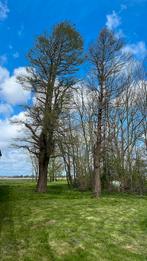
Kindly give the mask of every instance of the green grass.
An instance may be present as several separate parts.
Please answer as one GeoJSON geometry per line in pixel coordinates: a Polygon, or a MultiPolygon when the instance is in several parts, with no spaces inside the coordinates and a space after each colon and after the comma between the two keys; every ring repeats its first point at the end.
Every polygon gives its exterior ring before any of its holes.
{"type": "Polygon", "coordinates": [[[34,192],[35,183],[28,181],[0,181],[0,260],[29,261],[46,261],[55,260],[76,261],[80,260],[89,261],[99,261],[103,260],[116,261],[131,261],[147,260],[147,197],[111,194],[112,195],[104,195],[98,200],[91,198],[91,194],[86,192],[82,193],[77,191],[70,191],[64,183],[51,184],[48,189],[48,193],[40,195],[34,192]]]}

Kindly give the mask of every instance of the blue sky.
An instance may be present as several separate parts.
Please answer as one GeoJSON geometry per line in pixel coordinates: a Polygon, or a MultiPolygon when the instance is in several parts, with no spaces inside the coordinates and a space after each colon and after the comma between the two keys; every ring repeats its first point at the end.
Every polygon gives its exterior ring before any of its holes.
{"type": "Polygon", "coordinates": [[[114,1],[106,0],[93,0],[89,1],[83,0],[27,0],[23,1],[17,0],[8,0],[7,4],[9,11],[7,14],[7,18],[0,22],[0,33],[1,37],[0,46],[0,56],[7,55],[7,61],[5,64],[12,74],[13,69],[17,67],[26,65],[27,62],[25,58],[26,53],[30,47],[32,47],[35,37],[45,31],[51,30],[52,25],[63,20],[68,20],[75,24],[78,29],[81,33],[85,41],[85,45],[87,45],[94,39],[95,39],[99,31],[106,23],[106,15],[111,15],[113,11],[120,17],[120,25],[118,29],[123,31],[127,44],[136,43],[140,41],[147,41],[146,19],[147,13],[147,0],[112,0],[114,1]]]}
{"type": "Polygon", "coordinates": [[[18,127],[10,125],[9,120],[14,117],[24,117],[18,106],[20,103],[24,103],[30,98],[30,94],[23,91],[20,85],[16,81],[16,77],[24,68],[27,64],[26,55],[27,51],[31,48],[37,35],[50,30],[55,23],[65,20],[72,22],[80,32],[84,39],[86,49],[90,43],[94,40],[102,27],[106,26],[110,29],[114,30],[118,36],[124,37],[126,45],[125,49],[131,52],[139,59],[144,59],[147,53],[147,32],[146,27],[147,5],[147,0],[92,0],[90,1],[82,0],[25,0],[25,1],[19,0],[0,0],[0,73],[0,87],[1,91],[0,112],[0,147],[3,152],[3,156],[0,161],[0,175],[5,175],[28,174],[31,172],[31,166],[25,156],[16,150],[9,148],[13,138],[17,136],[18,132],[18,127]],[[19,165],[17,163],[19,159],[19,165]]]}

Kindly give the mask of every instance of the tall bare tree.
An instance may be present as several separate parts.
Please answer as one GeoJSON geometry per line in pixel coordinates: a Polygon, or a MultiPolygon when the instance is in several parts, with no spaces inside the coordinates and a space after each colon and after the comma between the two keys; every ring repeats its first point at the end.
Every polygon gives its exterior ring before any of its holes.
{"type": "Polygon", "coordinates": [[[102,147],[104,132],[104,125],[106,108],[109,109],[110,100],[115,98],[119,94],[121,90],[122,84],[120,84],[120,74],[123,68],[126,61],[126,58],[122,51],[123,44],[121,40],[115,37],[114,33],[107,29],[103,29],[100,33],[98,38],[96,42],[89,50],[89,59],[92,65],[92,74],[93,82],[92,80],[93,88],[97,89],[98,95],[98,104],[97,121],[96,136],[96,140],[94,148],[94,183],[93,192],[96,197],[99,197],[101,193],[101,165],[102,151],[102,147]]]}
{"type": "Polygon", "coordinates": [[[43,35],[38,37],[34,48],[30,50],[28,57],[30,64],[27,70],[29,74],[19,77],[19,81],[25,86],[31,90],[34,97],[34,101],[32,105],[27,107],[27,121],[23,122],[31,135],[28,144],[24,145],[30,152],[34,153],[38,159],[39,171],[39,175],[37,185],[37,192],[45,192],[47,189],[47,179],[48,165],[55,146],[54,135],[55,130],[58,128],[58,120],[60,115],[63,111],[65,105],[70,97],[70,89],[75,84],[75,80],[74,76],[79,66],[82,62],[82,56],[83,42],[80,35],[73,26],[66,22],[64,22],[55,26],[50,35],[43,35]]]}

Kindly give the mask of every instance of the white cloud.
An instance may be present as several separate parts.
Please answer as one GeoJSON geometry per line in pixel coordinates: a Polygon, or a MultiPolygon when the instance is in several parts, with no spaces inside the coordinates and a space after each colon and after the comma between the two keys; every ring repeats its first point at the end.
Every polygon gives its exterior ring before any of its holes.
{"type": "Polygon", "coordinates": [[[18,132],[19,128],[20,127],[14,124],[11,124],[9,120],[7,119],[5,120],[0,120],[0,147],[2,150],[7,148],[11,145],[12,139],[17,137],[18,132]]]}
{"type": "Polygon", "coordinates": [[[1,85],[1,84],[4,80],[5,82],[5,79],[9,78],[9,73],[7,69],[0,66],[0,87],[1,85]]]}
{"type": "Polygon", "coordinates": [[[2,156],[0,160],[0,176],[11,176],[28,175],[32,175],[32,163],[31,165],[30,157],[23,151],[21,151],[17,149],[9,149],[5,150],[2,150],[2,156]]]}
{"type": "Polygon", "coordinates": [[[115,36],[119,39],[124,37],[124,34],[122,29],[120,29],[115,32],[115,36]]]}
{"type": "Polygon", "coordinates": [[[11,147],[11,144],[14,143],[14,139],[24,136],[24,130],[22,126],[20,125],[10,123],[10,120],[22,119],[26,118],[25,117],[25,114],[26,113],[22,112],[17,115],[11,117],[9,121],[8,119],[4,120],[0,120],[0,148],[2,152],[2,156],[0,160],[0,175],[2,176],[23,175],[31,175],[32,173],[32,166],[30,160],[29,155],[24,152],[24,150],[17,149],[11,147]]]}
{"type": "Polygon", "coordinates": [[[0,148],[2,152],[2,156],[0,160],[0,175],[3,176],[26,175],[32,175],[32,167],[29,155],[25,151],[11,146],[11,145],[15,143],[15,139],[24,137],[25,133],[24,126],[13,123],[12,125],[12,121],[25,120],[26,116],[26,112],[21,112],[15,116],[14,113],[13,105],[22,104],[27,102],[30,97],[30,92],[23,89],[21,85],[17,81],[17,76],[23,74],[27,74],[25,67],[20,67],[14,70],[12,76],[7,69],[1,66],[0,67],[0,99],[1,97],[0,106],[0,114],[5,116],[6,119],[0,118],[0,148]]]}
{"type": "Polygon", "coordinates": [[[0,21],[2,21],[6,19],[8,15],[9,11],[9,9],[7,5],[7,2],[5,1],[0,1],[0,21]]]}
{"type": "Polygon", "coordinates": [[[11,114],[12,116],[13,110],[12,106],[6,103],[2,103],[1,105],[0,103],[0,115],[4,115],[5,117],[9,117],[11,114]]]}
{"type": "Polygon", "coordinates": [[[14,115],[12,116],[11,120],[14,121],[12,120],[17,121],[25,121],[27,117],[27,113],[23,111],[19,113],[20,114],[14,115]]]}
{"type": "Polygon", "coordinates": [[[113,14],[110,14],[106,15],[107,21],[106,20],[106,25],[108,29],[113,30],[117,28],[121,23],[121,19],[114,10],[112,13],[113,14]]]}
{"type": "Polygon", "coordinates": [[[0,147],[1,149],[5,149],[11,146],[13,140],[16,138],[24,136],[24,127],[22,125],[18,124],[12,123],[12,121],[20,120],[24,120],[26,116],[25,117],[25,112],[21,112],[17,115],[15,115],[8,119],[2,120],[0,120],[0,147]]]}
{"type": "MultiPolygon", "coordinates": [[[[120,28],[119,27],[121,23],[121,17],[114,11],[110,14],[106,15],[107,21],[106,20],[106,25],[109,30],[115,30],[115,36],[118,38],[123,38],[125,36],[123,30],[120,28]]],[[[144,41],[139,41],[139,42],[131,44],[127,44],[123,49],[123,52],[130,53],[135,55],[137,59],[142,60],[147,56],[147,49],[144,41]]],[[[121,5],[120,14],[123,10],[127,9],[127,6],[125,5],[121,5]]]]}
{"type": "Polygon", "coordinates": [[[30,91],[26,90],[24,90],[22,86],[17,81],[17,77],[22,74],[26,74],[27,73],[25,68],[24,67],[20,67],[14,70],[13,74],[11,77],[7,69],[0,67],[0,94],[4,101],[9,104],[14,105],[25,104],[28,100],[30,97],[30,91]]]}
{"type": "Polygon", "coordinates": [[[123,49],[124,52],[130,53],[136,55],[136,57],[140,59],[144,59],[146,57],[147,53],[147,49],[145,43],[142,41],[140,41],[135,44],[127,44],[123,49]]]}

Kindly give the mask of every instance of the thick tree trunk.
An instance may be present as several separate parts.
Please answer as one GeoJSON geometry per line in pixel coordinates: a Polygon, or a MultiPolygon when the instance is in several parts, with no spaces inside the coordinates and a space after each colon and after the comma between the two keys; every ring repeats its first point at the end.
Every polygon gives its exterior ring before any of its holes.
{"type": "Polygon", "coordinates": [[[51,144],[48,144],[46,135],[42,132],[40,136],[40,145],[39,162],[39,175],[37,185],[37,189],[36,187],[37,192],[46,192],[47,190],[47,182],[48,170],[48,166],[51,153],[48,152],[50,152],[49,148],[51,144]]]}
{"type": "Polygon", "coordinates": [[[46,192],[47,190],[47,179],[48,171],[49,157],[46,156],[45,153],[43,153],[40,155],[39,162],[39,175],[37,185],[37,192],[46,192]]]}

